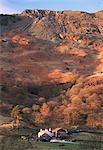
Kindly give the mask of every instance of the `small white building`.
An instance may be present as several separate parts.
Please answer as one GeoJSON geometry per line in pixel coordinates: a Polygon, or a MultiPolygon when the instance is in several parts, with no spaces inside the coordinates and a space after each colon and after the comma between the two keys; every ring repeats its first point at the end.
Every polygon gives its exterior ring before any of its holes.
{"type": "Polygon", "coordinates": [[[39,138],[45,134],[46,134],[51,137],[53,137],[53,133],[52,133],[51,129],[43,129],[45,130],[41,129],[40,130],[38,133],[38,138],[39,138]]]}

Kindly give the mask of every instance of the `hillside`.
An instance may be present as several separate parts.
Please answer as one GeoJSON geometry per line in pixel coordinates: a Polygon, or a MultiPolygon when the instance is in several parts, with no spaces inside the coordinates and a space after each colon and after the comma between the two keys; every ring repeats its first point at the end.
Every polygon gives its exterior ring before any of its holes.
{"type": "Polygon", "coordinates": [[[103,127],[103,121],[100,119],[103,114],[103,10],[95,13],[91,13],[76,11],[60,11],[38,10],[24,10],[21,14],[7,15],[0,15],[1,32],[0,43],[0,64],[1,68],[0,73],[0,79],[1,97],[0,106],[1,114],[4,115],[9,116],[11,108],[15,105],[22,105],[23,109],[28,108],[29,110],[30,120],[32,123],[41,125],[42,124],[50,126],[49,122],[53,126],[58,126],[56,125],[63,126],[68,124],[77,125],[86,125],[90,127],[103,127]],[[68,114],[70,118],[68,123],[68,114]]]}

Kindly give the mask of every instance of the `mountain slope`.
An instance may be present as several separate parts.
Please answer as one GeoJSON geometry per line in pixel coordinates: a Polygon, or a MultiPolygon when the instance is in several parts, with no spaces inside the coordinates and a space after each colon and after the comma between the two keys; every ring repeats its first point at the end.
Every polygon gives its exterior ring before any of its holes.
{"type": "MultiPolygon", "coordinates": [[[[39,97],[44,97],[46,98],[45,102],[49,102],[52,97],[57,103],[58,111],[63,104],[63,109],[66,108],[65,110],[69,113],[68,109],[73,107],[70,113],[78,110],[76,108],[74,111],[75,104],[82,105],[83,103],[83,110],[80,114],[84,113],[84,110],[88,108],[91,105],[95,105],[98,103],[98,107],[92,109],[102,110],[103,102],[103,36],[103,11],[98,11],[100,12],[90,14],[85,12],[75,11],[60,11],[38,10],[24,10],[21,14],[11,15],[0,15],[1,27],[1,36],[0,43],[1,47],[0,51],[1,69],[0,77],[1,91],[1,106],[4,110],[3,103],[12,105],[19,104],[31,106],[31,105],[39,103],[39,97]],[[66,100],[66,106],[61,97],[61,93],[64,91],[63,97],[64,96],[66,100]],[[98,101],[94,101],[95,98],[98,101]],[[93,104],[91,102],[96,102],[93,104]]],[[[64,116],[64,124],[66,124],[66,119],[64,116]]],[[[86,115],[90,116],[90,111],[86,115]]],[[[55,113],[56,110],[50,114],[55,113]]],[[[61,124],[62,121],[59,120],[61,124]]]]}

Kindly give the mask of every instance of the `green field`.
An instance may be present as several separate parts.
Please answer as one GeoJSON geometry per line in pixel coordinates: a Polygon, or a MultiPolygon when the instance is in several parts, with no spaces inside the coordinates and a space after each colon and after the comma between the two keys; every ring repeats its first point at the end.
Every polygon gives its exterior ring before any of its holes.
{"type": "Polygon", "coordinates": [[[84,143],[80,144],[82,143],[76,144],[77,143],[72,144],[56,143],[40,142],[31,141],[30,139],[30,141],[26,140],[22,140],[19,138],[15,136],[11,137],[13,136],[8,137],[10,136],[6,137],[2,137],[0,140],[0,150],[103,150],[102,147],[103,149],[102,145],[103,146],[101,142],[93,143],[88,142],[83,144],[84,143]]]}

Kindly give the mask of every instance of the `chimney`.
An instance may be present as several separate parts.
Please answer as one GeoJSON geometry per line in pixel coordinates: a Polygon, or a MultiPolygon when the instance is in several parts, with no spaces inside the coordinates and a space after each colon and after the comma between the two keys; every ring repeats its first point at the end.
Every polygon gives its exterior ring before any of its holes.
{"type": "Polygon", "coordinates": [[[50,133],[52,130],[50,127],[49,129],[50,133]]]}

